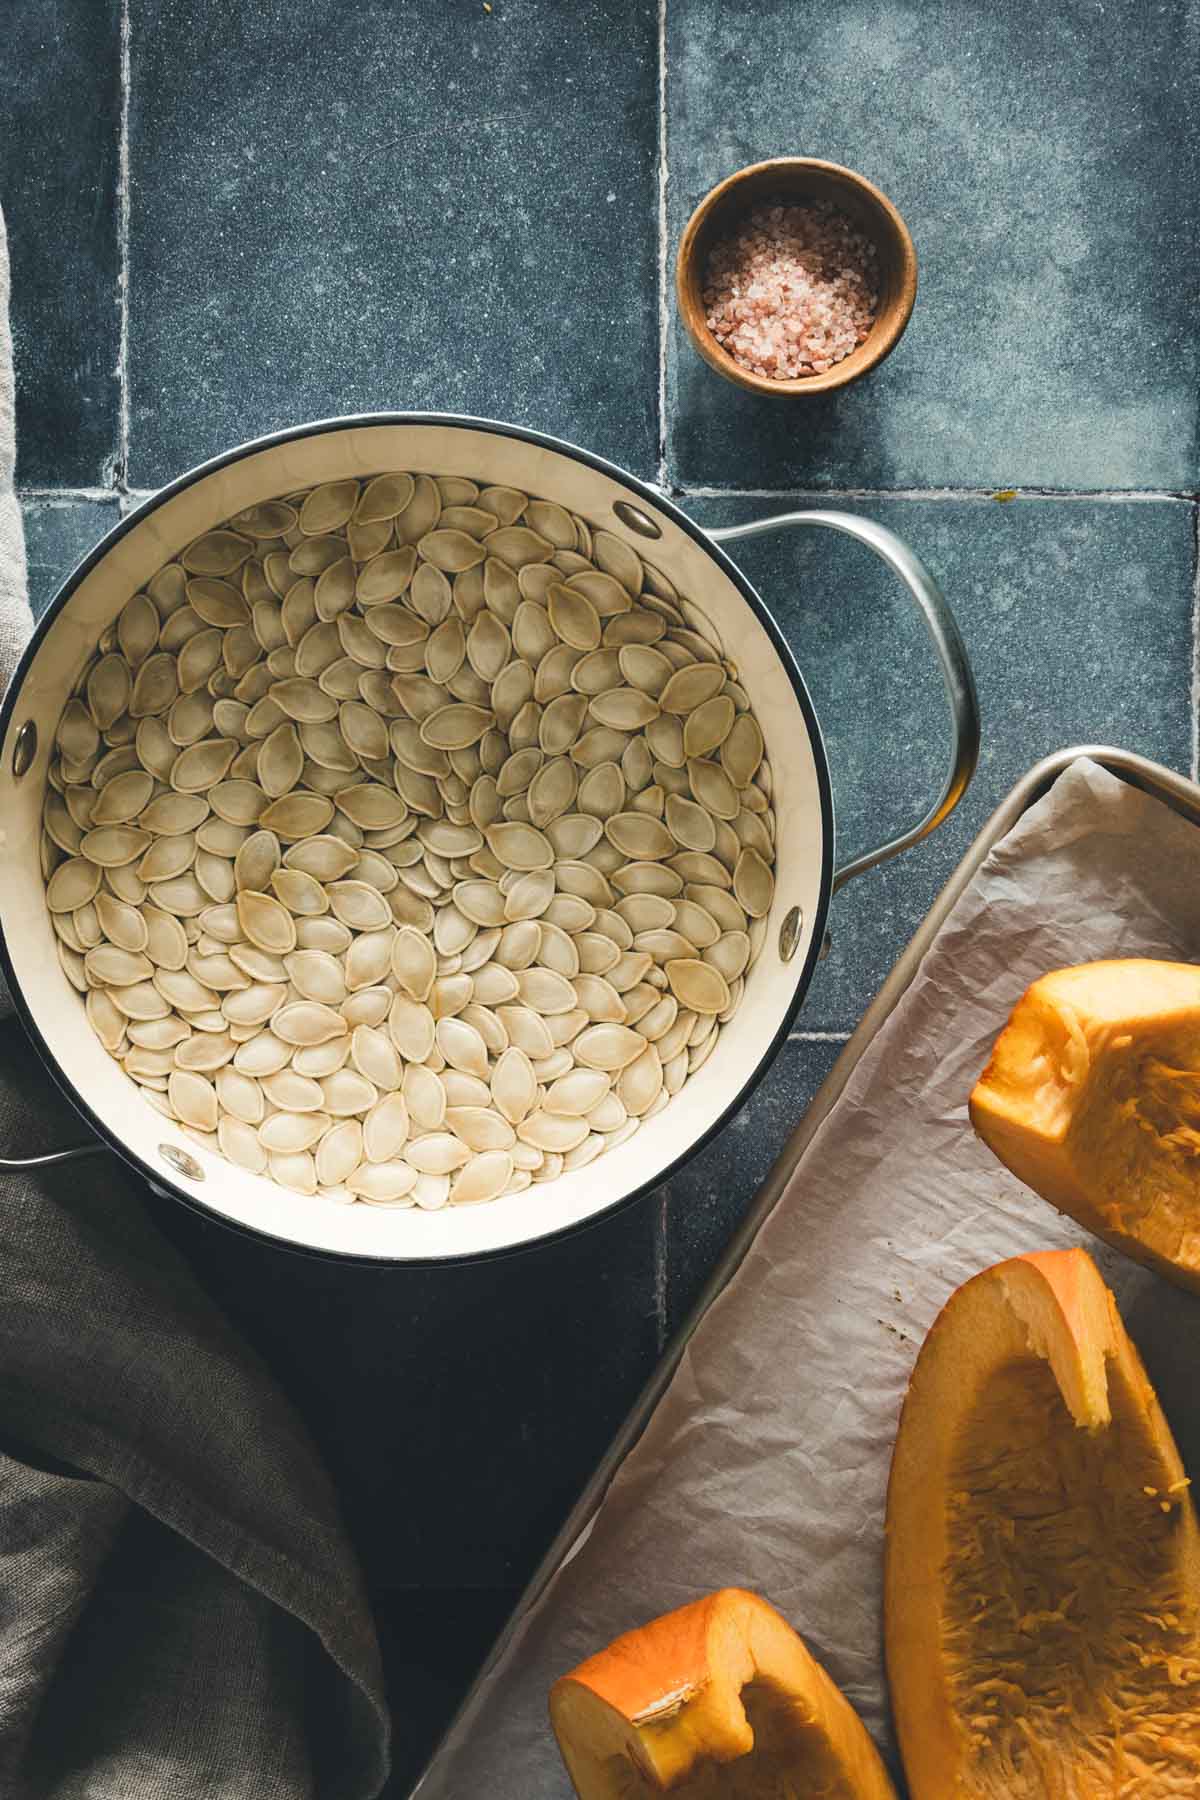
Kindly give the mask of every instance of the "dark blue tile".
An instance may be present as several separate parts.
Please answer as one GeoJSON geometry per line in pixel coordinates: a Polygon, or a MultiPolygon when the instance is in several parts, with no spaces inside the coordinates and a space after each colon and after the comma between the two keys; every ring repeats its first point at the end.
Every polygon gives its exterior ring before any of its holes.
{"type": "Polygon", "coordinates": [[[735,1230],[844,1045],[842,1041],[793,1038],[786,1042],[750,1098],[720,1135],[659,1191],[666,1208],[668,1328],[673,1332],[685,1320],[735,1230]]]}
{"type": "MultiPolygon", "coordinates": [[[[923,845],[847,886],[831,908],[832,953],[818,969],[798,1024],[804,1029],[852,1028],[986,817],[1016,780],[1042,756],[1077,742],[1114,743],[1187,771],[1191,754],[1193,513],[1184,501],[1017,501],[877,500],[855,505],[899,533],[933,569],[958,619],[977,677],[984,725],[980,769],[958,812],[923,845]]],[[[835,793],[839,861],[889,838],[922,815],[940,787],[949,756],[946,711],[934,657],[898,584],[865,548],[826,531],[785,533],[731,548],[774,614],[805,672],[827,744],[835,793]]],[[[690,509],[712,524],[768,514],[768,502],[696,501],[690,509]]]]}
{"type": "Polygon", "coordinates": [[[4,49],[0,59],[0,190],[8,225],[12,265],[12,317],[18,392],[18,477],[23,485],[95,485],[107,481],[117,444],[117,367],[119,351],[117,189],[120,47],[119,0],[56,0],[55,5],[15,5],[4,9],[4,49]]]}
{"type": "Polygon", "coordinates": [[[491,1587],[523,1584],[652,1369],[658,1353],[657,1207],[646,1201],[562,1243],[477,1265],[445,1268],[373,1270],[308,1259],[233,1234],[165,1201],[158,1220],[299,1407],[333,1476],[369,1579],[385,1587],[491,1587]]]}
{"type": "Polygon", "coordinates": [[[372,1596],[389,1695],[398,1727],[393,1740],[391,1777],[378,1800],[409,1800],[412,1788],[521,1594],[517,1588],[471,1590],[430,1588],[373,1592],[372,1596]]]}
{"type": "Polygon", "coordinates": [[[22,509],[26,543],[29,591],[35,618],[40,616],[64,579],[119,519],[116,498],[110,503],[39,499],[25,502],[22,509]]]}
{"type": "Polygon", "coordinates": [[[920,264],[920,290],[911,326],[891,360],[857,386],[823,400],[756,399],[707,369],[680,332],[673,343],[669,407],[671,475],[684,486],[910,486],[1193,489],[1197,475],[1197,143],[1195,11],[1191,1],[1074,0],[1033,8],[1019,0],[974,7],[952,0],[893,6],[855,0],[830,8],[804,0],[684,0],[668,7],[670,212],[673,247],[691,208],[715,182],[743,165],[781,153],[824,157],[860,170],[891,196],[912,230],[920,264]]]}
{"type": "Polygon", "coordinates": [[[646,474],[656,460],[657,322],[655,295],[656,20],[653,0],[585,0],[567,10],[507,1],[392,5],[383,0],[316,0],[308,6],[132,0],[132,480],[154,485],[209,454],[269,428],[332,414],[392,407],[471,411],[514,420],[577,439],[646,474]]]}

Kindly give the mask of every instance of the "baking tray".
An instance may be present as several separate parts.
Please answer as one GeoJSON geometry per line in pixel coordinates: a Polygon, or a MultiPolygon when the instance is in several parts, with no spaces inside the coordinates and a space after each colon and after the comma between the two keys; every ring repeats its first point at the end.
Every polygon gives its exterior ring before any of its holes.
{"type": "Polygon", "coordinates": [[[976,875],[989,853],[1077,759],[1086,757],[1117,778],[1155,798],[1194,825],[1200,825],[1200,784],[1136,754],[1110,746],[1081,745],[1064,749],[1037,763],[1013,788],[988,819],[941,892],[865,1014],[783,1150],[687,1318],[665,1350],[652,1375],[548,1549],[410,1796],[414,1796],[469,1729],[478,1703],[522,1623],[561,1568],[584,1541],[621,1464],[638,1441],[670,1383],[689,1341],[710,1307],[735,1274],[817,1130],[836,1103],[858,1063],[910,985],[923,958],[960,896],[976,875]]]}

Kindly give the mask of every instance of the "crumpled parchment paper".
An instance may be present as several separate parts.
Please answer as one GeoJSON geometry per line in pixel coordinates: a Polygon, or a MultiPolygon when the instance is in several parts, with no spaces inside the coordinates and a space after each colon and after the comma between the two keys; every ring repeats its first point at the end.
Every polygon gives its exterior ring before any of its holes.
{"type": "Polygon", "coordinates": [[[1187,1463],[1200,1460],[1200,1409],[1194,1372],[1200,1341],[1200,1302],[1109,1250],[1018,1183],[974,1137],[965,1101],[1010,1010],[1031,980],[1054,967],[1100,957],[1140,955],[1192,961],[1200,954],[1200,830],[1090,761],[1078,760],[990,854],[797,1166],[737,1275],[707,1314],[643,1437],[621,1468],[587,1540],[560,1572],[419,1786],[420,1800],[547,1800],[572,1793],[547,1722],[546,1696],[553,1679],[624,1630],[713,1588],[732,1583],[759,1590],[783,1611],[846,1692],[897,1773],[880,1642],[884,1497],[898,1412],[918,1345],[951,1290],[985,1266],[1021,1251],[1084,1244],[1096,1258],[1155,1381],[1187,1463]]]}

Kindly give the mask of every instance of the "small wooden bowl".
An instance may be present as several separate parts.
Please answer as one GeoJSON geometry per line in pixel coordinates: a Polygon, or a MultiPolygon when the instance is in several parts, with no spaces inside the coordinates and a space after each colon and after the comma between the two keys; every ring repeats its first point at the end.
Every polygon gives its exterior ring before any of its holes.
{"type": "Polygon", "coordinates": [[[770,396],[811,396],[844,387],[878,365],[898,343],[911,314],[917,290],[917,261],[912,239],[898,211],[880,190],[860,175],[835,163],[789,156],[748,166],[720,183],[697,205],[681,237],[676,264],[676,294],[683,321],[700,356],[721,375],[754,393],[770,396]],[[790,202],[824,200],[832,202],[877,246],[881,293],[875,320],[864,342],[825,373],[780,381],[748,372],[721,346],[708,327],[702,293],[704,272],[712,245],[733,230],[754,204],[770,199],[790,202]]]}

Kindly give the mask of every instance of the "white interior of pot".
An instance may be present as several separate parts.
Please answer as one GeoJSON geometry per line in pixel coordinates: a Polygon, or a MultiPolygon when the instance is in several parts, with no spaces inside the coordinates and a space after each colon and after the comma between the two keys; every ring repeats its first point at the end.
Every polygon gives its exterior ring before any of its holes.
{"type": "Polygon", "coordinates": [[[792,684],[762,626],[733,583],[683,530],[612,478],[556,450],[460,425],[348,426],[257,451],[198,480],[158,507],[107,551],[55,619],[23,684],[3,747],[0,781],[4,881],[0,884],[0,922],[25,1003],[67,1082],[156,1181],[181,1187],[230,1220],[303,1246],[388,1260],[476,1255],[523,1243],[594,1216],[662,1173],[711,1128],[751,1077],[780,1029],[808,952],[820,894],[822,823],[813,745],[792,684]],[[209,1152],[151,1108],[87,1026],[80,997],[60,969],[39,869],[39,834],[49,752],[63,704],[102,631],[152,573],[197,535],[252,503],[332,479],[396,469],[461,475],[550,498],[625,539],[710,617],[752,700],[772,765],[777,833],[776,892],[763,950],[747,978],[743,1001],[708,1060],[669,1104],[625,1143],[581,1169],[492,1203],[432,1211],[342,1205],[298,1196],[209,1152]],[[12,775],[15,735],[29,718],[38,726],[37,758],[21,778],[12,775]],[[653,515],[663,535],[653,542],[624,525],[612,509],[622,499],[653,515]],[[793,905],[800,908],[804,927],[794,956],[785,966],[778,950],[781,922],[793,905]],[[184,1151],[202,1171],[202,1179],[187,1181],[164,1160],[163,1146],[184,1151]]]}

